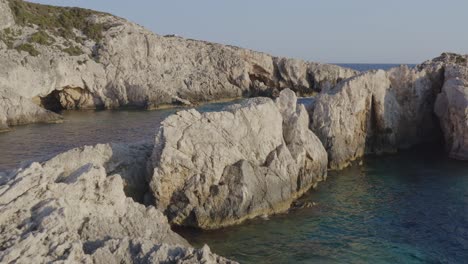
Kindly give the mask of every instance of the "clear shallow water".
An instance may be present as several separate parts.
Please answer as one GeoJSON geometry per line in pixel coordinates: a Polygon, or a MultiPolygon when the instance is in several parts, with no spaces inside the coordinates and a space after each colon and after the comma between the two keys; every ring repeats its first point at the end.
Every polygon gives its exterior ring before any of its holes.
{"type": "Polygon", "coordinates": [[[363,166],[356,166],[341,172],[331,174],[326,182],[319,184],[318,190],[312,191],[303,198],[305,201],[316,202],[315,206],[272,217],[268,220],[253,220],[244,225],[216,231],[204,232],[190,230],[181,232],[191,243],[198,246],[207,243],[214,252],[234,259],[244,263],[466,263],[468,259],[468,163],[450,160],[440,156],[427,154],[428,151],[413,152],[367,159],[363,166]]]}

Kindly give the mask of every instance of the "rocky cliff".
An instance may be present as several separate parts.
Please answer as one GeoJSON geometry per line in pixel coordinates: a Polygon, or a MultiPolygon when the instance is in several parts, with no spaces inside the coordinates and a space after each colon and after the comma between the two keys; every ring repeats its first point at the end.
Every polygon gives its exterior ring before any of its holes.
{"type": "Polygon", "coordinates": [[[137,181],[142,169],[146,168],[145,154],[147,146],[130,146],[109,144],[84,147],[68,151],[41,163],[33,163],[6,176],[0,183],[0,263],[7,263],[185,263],[235,263],[211,253],[207,245],[201,249],[194,249],[181,237],[172,231],[165,216],[153,206],[146,207],[136,202],[124,192],[124,187],[137,181]]]}
{"type": "Polygon", "coordinates": [[[327,167],[327,155],[320,141],[309,129],[309,119],[305,106],[296,104],[296,96],[290,89],[282,91],[276,103],[268,98],[253,98],[240,105],[233,105],[220,112],[201,114],[194,110],[180,112],[167,118],[162,124],[156,137],[151,166],[154,171],[149,179],[156,206],[168,215],[170,222],[176,224],[211,229],[239,223],[249,218],[277,213],[287,210],[293,201],[310,188],[326,177],[327,167]]]}
{"type": "Polygon", "coordinates": [[[434,145],[441,141],[441,127],[445,138],[445,143],[451,157],[462,159],[467,159],[468,106],[467,99],[468,88],[467,83],[467,56],[446,53],[439,57],[424,63],[413,69],[403,66],[386,71],[374,71],[366,72],[345,80],[331,89],[323,92],[316,97],[315,103],[311,110],[311,128],[321,140],[327,150],[329,158],[329,168],[338,169],[348,166],[350,162],[366,154],[379,154],[392,152],[419,144],[425,143],[434,145]]]}
{"type": "Polygon", "coordinates": [[[444,75],[445,81],[442,88],[442,92],[438,95],[435,107],[435,112],[439,118],[442,130],[443,130],[446,150],[452,158],[463,160],[468,160],[468,62],[468,56],[461,56],[454,55],[444,58],[446,65],[444,75]]]}
{"type": "Polygon", "coordinates": [[[36,105],[30,100],[17,94],[9,89],[1,88],[0,86],[0,131],[9,129],[9,126],[25,124],[37,122],[58,122],[63,118],[59,115],[36,105]]]}
{"type": "MultiPolygon", "coordinates": [[[[333,86],[341,80],[354,75],[355,71],[336,66],[305,62],[300,60],[273,57],[269,55],[244,49],[174,36],[159,36],[138,25],[111,15],[78,8],[60,8],[29,3],[18,0],[0,0],[0,9],[2,21],[0,39],[0,87],[13,91],[19,96],[32,100],[41,106],[51,110],[94,108],[114,108],[125,106],[152,108],[167,104],[186,104],[246,96],[274,94],[286,87],[302,94],[308,94],[333,86]]],[[[9,116],[9,120],[14,120],[16,116],[9,116]]],[[[1,108],[0,112],[9,112],[1,108]]]]}

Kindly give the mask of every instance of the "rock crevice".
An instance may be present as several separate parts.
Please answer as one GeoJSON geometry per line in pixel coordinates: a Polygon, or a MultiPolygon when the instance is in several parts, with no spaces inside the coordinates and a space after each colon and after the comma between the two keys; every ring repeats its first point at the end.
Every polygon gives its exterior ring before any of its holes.
{"type": "Polygon", "coordinates": [[[403,66],[384,71],[382,70],[366,72],[343,81],[334,87],[319,94],[310,110],[311,120],[311,128],[321,140],[327,150],[329,159],[329,169],[341,169],[347,166],[354,160],[368,154],[379,154],[395,152],[399,149],[406,148],[420,144],[427,144],[438,145],[442,137],[442,130],[447,148],[451,156],[455,158],[466,159],[467,107],[466,71],[468,67],[466,56],[450,54],[444,54],[440,57],[424,63],[413,69],[403,66]]]}
{"type": "Polygon", "coordinates": [[[60,261],[71,263],[132,263],[141,259],[148,263],[165,263],[183,261],[215,263],[233,263],[223,258],[215,255],[206,246],[201,249],[194,249],[181,237],[172,231],[165,216],[153,206],[146,207],[127,197],[124,192],[125,186],[136,186],[142,180],[137,178],[146,169],[145,154],[152,148],[142,145],[127,146],[105,144],[74,149],[40,163],[36,162],[15,171],[9,177],[11,179],[0,185],[0,249],[0,263],[46,263],[60,261]]]}
{"type": "Polygon", "coordinates": [[[173,224],[211,229],[239,223],[246,219],[265,214],[273,214],[287,210],[293,200],[325,178],[327,161],[326,153],[318,138],[308,129],[309,119],[305,106],[297,105],[295,93],[288,89],[282,91],[276,102],[266,98],[257,98],[248,100],[242,104],[229,106],[224,111],[201,114],[194,110],[180,112],[167,118],[162,125],[156,137],[152,158],[153,173],[150,177],[150,187],[156,200],[156,206],[165,212],[173,224]]]}

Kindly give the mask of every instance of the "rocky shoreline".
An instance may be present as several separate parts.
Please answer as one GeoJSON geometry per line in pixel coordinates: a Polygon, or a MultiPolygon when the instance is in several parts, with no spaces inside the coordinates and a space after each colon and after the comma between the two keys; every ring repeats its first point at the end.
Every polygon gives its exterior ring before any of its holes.
{"type": "Polygon", "coordinates": [[[75,148],[42,163],[34,163],[27,167],[18,170],[5,178],[11,178],[0,186],[0,227],[2,231],[0,237],[0,261],[7,263],[46,263],[51,262],[74,263],[132,263],[136,262],[149,263],[196,263],[200,262],[211,263],[234,263],[211,253],[207,246],[201,249],[194,249],[181,237],[172,231],[165,216],[157,209],[139,204],[125,194],[124,190],[130,187],[137,188],[141,179],[136,178],[145,167],[145,146],[127,146],[111,144],[75,148]]]}
{"type": "MultiPolygon", "coordinates": [[[[3,20],[0,39],[0,98],[10,98],[9,94],[34,102],[43,108],[51,110],[70,109],[91,109],[98,108],[111,109],[129,106],[151,109],[166,105],[186,105],[223,99],[277,94],[282,89],[289,88],[301,94],[310,94],[332,86],[341,80],[355,75],[356,71],[333,65],[314,63],[293,59],[274,57],[267,54],[240,48],[173,36],[159,36],[134,23],[111,15],[88,10],[50,7],[14,0],[0,0],[0,9],[3,20]],[[34,24],[44,19],[44,13],[70,12],[70,20],[66,24],[88,25],[85,29],[65,28],[69,33],[63,34],[62,20],[50,21],[49,16],[44,24],[34,24]],[[99,28],[90,35],[86,28],[99,28]],[[15,13],[10,10],[10,6],[15,7],[15,13]]],[[[6,105],[0,109],[0,120],[3,127],[19,123],[45,121],[35,112],[27,109],[13,110],[12,106],[6,105]]],[[[50,115],[48,120],[54,120],[59,117],[50,115]]]]}
{"type": "MultiPolygon", "coordinates": [[[[29,4],[14,0],[0,0],[0,18],[2,33],[0,45],[0,130],[19,124],[61,120],[60,116],[50,111],[60,109],[113,108],[127,106],[151,108],[167,104],[189,104],[206,101],[261,95],[278,98],[256,97],[217,112],[201,113],[193,109],[181,111],[166,118],[162,123],[151,144],[104,144],[77,148],[40,162],[35,162],[0,176],[0,261],[22,263],[56,261],[66,263],[162,263],[235,263],[210,252],[209,246],[196,250],[171,229],[171,225],[213,229],[241,223],[247,219],[286,211],[297,198],[326,178],[328,169],[339,170],[365,155],[391,153],[420,144],[437,144],[443,141],[449,157],[468,161],[468,56],[446,53],[413,69],[403,66],[385,71],[380,70],[361,73],[335,66],[274,57],[259,52],[171,36],[158,36],[131,22],[106,14],[82,10],[87,27],[100,27],[99,36],[74,28],[70,32],[82,38],[70,40],[54,31],[54,25],[38,26],[18,19],[39,18],[29,8],[29,4]],[[311,107],[298,104],[296,95],[318,93],[311,107]],[[37,32],[45,32],[54,42],[37,41],[37,32]],[[81,51],[71,55],[64,51],[67,44],[81,51]],[[23,50],[26,44],[37,52],[23,50]]],[[[56,12],[56,8],[37,5],[37,10],[47,7],[48,12],[56,12]]]]}

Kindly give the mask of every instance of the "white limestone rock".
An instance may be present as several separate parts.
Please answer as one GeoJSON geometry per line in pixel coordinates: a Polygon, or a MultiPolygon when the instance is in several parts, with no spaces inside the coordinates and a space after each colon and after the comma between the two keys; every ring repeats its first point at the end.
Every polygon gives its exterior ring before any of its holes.
{"type": "Polygon", "coordinates": [[[468,160],[468,62],[468,56],[463,56],[459,63],[453,63],[446,67],[445,68],[445,81],[442,88],[442,92],[438,95],[435,107],[435,112],[440,120],[441,127],[444,133],[445,146],[451,158],[463,160],[468,160]]]}
{"type": "Polygon", "coordinates": [[[130,176],[145,168],[146,160],[140,158],[146,147],[115,145],[106,144],[79,148],[68,151],[41,163],[36,162],[13,172],[8,181],[0,186],[0,263],[48,263],[52,262],[69,263],[132,263],[141,260],[145,263],[159,263],[167,261],[181,261],[185,259],[200,260],[200,256],[208,259],[209,263],[226,262],[223,258],[217,257],[206,248],[199,250],[192,249],[185,240],[171,230],[166,218],[163,214],[152,206],[148,207],[135,202],[124,194],[124,185],[129,182],[130,176]]]}
{"type": "Polygon", "coordinates": [[[351,161],[370,153],[383,153],[394,152],[401,148],[405,148],[425,142],[437,140],[438,136],[438,122],[433,116],[433,109],[436,96],[440,89],[442,77],[442,71],[440,66],[429,69],[409,69],[406,65],[386,71],[381,70],[367,72],[346,80],[329,90],[317,96],[311,115],[311,128],[321,140],[327,150],[330,169],[341,169],[349,165],[351,161]]]}
{"type": "Polygon", "coordinates": [[[14,19],[12,14],[7,0],[0,0],[0,30],[10,27],[14,25],[14,19]]]}
{"type": "Polygon", "coordinates": [[[149,241],[145,241],[141,239],[134,239],[132,240],[126,239],[125,239],[107,241],[104,246],[96,250],[92,257],[94,263],[171,263],[192,264],[199,263],[212,264],[216,263],[223,264],[235,264],[236,262],[229,260],[211,253],[210,248],[206,245],[200,249],[196,249],[178,246],[171,246],[167,244],[160,244],[156,245],[149,241]]]}
{"type": "Polygon", "coordinates": [[[9,126],[31,123],[42,122],[58,122],[62,120],[61,116],[50,111],[44,109],[38,106],[29,100],[19,95],[8,89],[6,89],[0,86],[0,131],[4,130],[8,130],[9,126]]]}
{"type": "Polygon", "coordinates": [[[168,117],[162,124],[156,137],[152,158],[152,167],[154,172],[150,178],[150,187],[154,194],[156,206],[165,211],[172,223],[182,225],[211,229],[239,223],[246,219],[261,215],[277,213],[288,209],[292,201],[326,177],[327,155],[319,140],[308,128],[308,115],[303,105],[296,107],[296,97],[290,89],[282,90],[277,103],[267,98],[257,98],[248,100],[244,103],[227,107],[224,111],[201,114],[195,110],[182,111],[168,117]]]}
{"type": "MultiPolygon", "coordinates": [[[[45,98],[47,109],[78,109],[99,107],[114,108],[125,106],[134,106],[152,108],[168,104],[187,104],[262,94],[269,95],[286,88],[305,94],[333,85],[342,79],[355,75],[355,71],[332,65],[325,65],[290,59],[278,58],[262,53],[240,48],[171,36],[167,37],[157,35],[134,23],[106,14],[93,14],[87,20],[91,22],[104,25],[102,40],[98,43],[91,39],[79,42],[74,39],[66,39],[49,30],[44,30],[53,40],[53,44],[47,45],[30,43],[40,54],[36,56],[10,48],[0,40],[0,85],[10,89],[27,99],[45,98]],[[82,55],[73,56],[63,51],[70,46],[75,47],[82,51],[82,55]]],[[[9,26],[13,47],[29,42],[30,37],[39,30],[35,27],[15,25],[9,26]]],[[[76,36],[85,37],[81,32],[76,32],[76,36]]]]}

